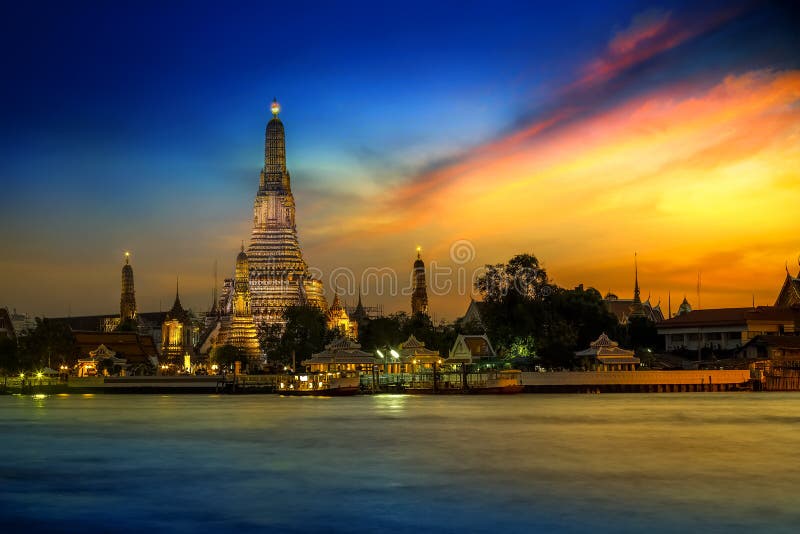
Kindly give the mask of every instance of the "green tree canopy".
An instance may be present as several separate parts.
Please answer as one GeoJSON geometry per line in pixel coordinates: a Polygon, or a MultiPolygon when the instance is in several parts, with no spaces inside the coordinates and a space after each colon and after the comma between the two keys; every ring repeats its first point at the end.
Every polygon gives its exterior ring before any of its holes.
{"type": "Polygon", "coordinates": [[[240,349],[230,344],[226,344],[215,347],[211,352],[210,357],[211,361],[216,364],[222,369],[233,369],[235,362],[238,361],[242,362],[242,365],[245,365],[247,359],[240,349]]]}
{"type": "Polygon", "coordinates": [[[268,357],[271,362],[287,365],[292,365],[292,354],[294,353],[296,363],[299,367],[301,361],[310,357],[314,353],[323,350],[325,344],[330,341],[335,333],[328,332],[325,314],[317,308],[312,306],[294,306],[285,308],[284,317],[286,324],[277,342],[273,342],[267,351],[268,357]]]}
{"type": "Polygon", "coordinates": [[[78,355],[78,348],[73,334],[68,324],[62,321],[36,317],[36,327],[31,331],[27,331],[19,340],[20,366],[25,369],[38,369],[47,365],[56,366],[61,362],[71,365],[76,363],[78,355]]]}
{"type": "Polygon", "coordinates": [[[585,289],[581,286],[570,290],[561,288],[551,282],[535,256],[528,254],[516,255],[506,264],[488,265],[485,274],[477,279],[475,286],[485,299],[481,309],[481,317],[487,332],[495,347],[502,354],[517,354],[524,348],[524,352],[533,352],[540,360],[543,365],[553,368],[570,368],[575,365],[574,351],[586,347],[603,332],[613,332],[617,323],[616,318],[604,306],[601,294],[593,288],[585,289]]]}
{"type": "Polygon", "coordinates": [[[0,374],[7,375],[16,374],[20,369],[21,365],[16,341],[4,336],[0,336],[0,374]]]}

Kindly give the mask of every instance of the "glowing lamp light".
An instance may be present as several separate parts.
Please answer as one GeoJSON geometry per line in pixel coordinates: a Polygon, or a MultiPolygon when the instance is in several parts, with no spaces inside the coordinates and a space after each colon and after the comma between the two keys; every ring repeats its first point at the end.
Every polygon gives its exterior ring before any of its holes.
{"type": "Polygon", "coordinates": [[[43,378],[43,373],[41,372],[37,372],[36,377],[39,379],[43,378]]]}
{"type": "Polygon", "coordinates": [[[385,358],[385,357],[381,350],[378,350],[376,351],[379,357],[383,359],[385,358]]]}
{"type": "Polygon", "coordinates": [[[25,375],[24,373],[20,373],[19,377],[20,379],[24,379],[25,375]]]}
{"type": "Polygon", "coordinates": [[[277,117],[281,109],[280,104],[276,101],[278,100],[274,99],[271,105],[271,111],[273,115],[273,116],[277,117]]]}
{"type": "Polygon", "coordinates": [[[392,349],[391,348],[390,352],[392,356],[396,359],[400,358],[400,356],[396,350],[392,349]]]}

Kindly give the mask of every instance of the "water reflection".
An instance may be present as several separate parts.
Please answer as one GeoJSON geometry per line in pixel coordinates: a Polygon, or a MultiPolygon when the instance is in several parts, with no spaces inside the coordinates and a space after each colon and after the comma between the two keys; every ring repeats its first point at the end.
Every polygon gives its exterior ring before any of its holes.
{"type": "Polygon", "coordinates": [[[538,530],[622,532],[659,531],[791,531],[800,520],[795,494],[800,466],[791,460],[800,446],[800,394],[672,394],[575,396],[520,395],[513,397],[380,396],[332,399],[265,396],[176,395],[172,396],[84,395],[0,398],[0,505],[5,531],[127,530],[246,531],[391,531],[528,532],[538,530]]]}

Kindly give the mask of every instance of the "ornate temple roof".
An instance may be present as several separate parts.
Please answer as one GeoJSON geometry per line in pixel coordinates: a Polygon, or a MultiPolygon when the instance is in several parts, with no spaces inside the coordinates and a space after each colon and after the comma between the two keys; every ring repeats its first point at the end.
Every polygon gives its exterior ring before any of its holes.
{"type": "Polygon", "coordinates": [[[158,357],[158,353],[153,340],[150,336],[141,335],[135,332],[74,332],[75,341],[81,355],[87,355],[102,345],[114,351],[118,356],[123,357],[130,363],[158,357]]]}
{"type": "Polygon", "coordinates": [[[427,349],[424,342],[420,341],[412,334],[411,334],[408,339],[399,345],[399,352],[403,360],[417,360],[421,363],[430,363],[441,359],[441,356],[438,351],[427,349]]]}
{"type": "Polygon", "coordinates": [[[375,357],[371,354],[362,350],[360,344],[352,340],[344,338],[339,338],[326,345],[324,351],[313,354],[311,358],[300,362],[305,366],[319,364],[369,364],[377,362],[375,357]]]}
{"type": "Polygon", "coordinates": [[[172,320],[177,320],[181,322],[185,322],[189,320],[188,311],[183,308],[181,304],[177,288],[176,289],[175,300],[171,309],[166,313],[165,321],[172,320]]]}
{"type": "Polygon", "coordinates": [[[775,306],[791,306],[800,305],[800,272],[797,277],[792,277],[787,269],[786,277],[785,279],[775,303],[775,306]]]}
{"type": "Polygon", "coordinates": [[[486,335],[464,335],[462,334],[457,337],[451,350],[447,361],[450,363],[471,363],[477,360],[495,358],[495,352],[491,345],[490,341],[486,335]]]}
{"type": "Polygon", "coordinates": [[[604,331],[595,341],[590,343],[590,347],[596,348],[605,347],[614,347],[618,346],[618,343],[610,339],[604,331]]]}
{"type": "Polygon", "coordinates": [[[641,361],[635,355],[634,351],[624,349],[618,346],[618,343],[612,340],[604,332],[595,341],[590,343],[590,348],[576,352],[576,356],[588,356],[593,357],[604,364],[637,364],[641,361]]]}

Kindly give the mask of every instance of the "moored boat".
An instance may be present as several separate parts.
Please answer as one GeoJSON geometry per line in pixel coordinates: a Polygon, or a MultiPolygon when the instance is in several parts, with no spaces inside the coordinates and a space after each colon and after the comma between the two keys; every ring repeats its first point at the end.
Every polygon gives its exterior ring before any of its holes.
{"type": "Polygon", "coordinates": [[[279,395],[296,396],[349,396],[357,394],[360,390],[360,377],[338,373],[321,373],[317,374],[296,375],[292,377],[287,377],[286,381],[280,382],[276,391],[279,395]]]}

